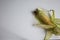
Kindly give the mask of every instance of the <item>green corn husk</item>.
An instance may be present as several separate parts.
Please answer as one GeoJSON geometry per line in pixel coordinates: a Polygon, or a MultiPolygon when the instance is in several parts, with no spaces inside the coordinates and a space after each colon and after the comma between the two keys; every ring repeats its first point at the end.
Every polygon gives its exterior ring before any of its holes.
{"type": "Polygon", "coordinates": [[[60,18],[56,18],[55,20],[57,25],[58,23],[60,26],[60,18]]]}
{"type": "Polygon", "coordinates": [[[51,31],[47,31],[45,35],[45,36],[44,40],[50,40],[48,39],[52,36],[52,32],[51,31]]]}
{"type": "Polygon", "coordinates": [[[44,29],[50,29],[54,27],[50,25],[40,24],[35,24],[35,26],[42,27],[44,29]]]}

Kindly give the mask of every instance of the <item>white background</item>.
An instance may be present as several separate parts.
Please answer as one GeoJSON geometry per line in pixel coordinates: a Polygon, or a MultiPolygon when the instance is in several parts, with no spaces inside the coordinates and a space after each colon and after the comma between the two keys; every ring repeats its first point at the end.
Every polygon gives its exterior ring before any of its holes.
{"type": "MultiPolygon", "coordinates": [[[[57,16],[59,19],[60,15],[60,0],[0,0],[0,40],[23,40],[23,38],[29,40],[43,40],[45,34],[43,29],[32,26],[33,22],[34,24],[33,20],[34,22],[34,16],[33,18],[32,11],[35,9],[40,7],[43,8],[50,10],[48,9],[54,9],[56,14],[56,18],[57,16]]],[[[55,39],[53,38],[60,38],[55,36],[51,38],[55,39]]]]}

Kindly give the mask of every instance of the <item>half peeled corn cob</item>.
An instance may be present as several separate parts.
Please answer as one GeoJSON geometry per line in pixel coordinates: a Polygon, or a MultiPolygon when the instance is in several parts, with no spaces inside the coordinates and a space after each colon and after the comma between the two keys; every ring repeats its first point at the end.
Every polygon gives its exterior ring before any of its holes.
{"type": "Polygon", "coordinates": [[[49,16],[49,18],[46,14],[48,13],[45,11],[43,11],[45,10],[41,8],[37,8],[34,12],[35,19],[36,18],[39,22],[41,24],[37,24],[39,25],[46,30],[46,34],[44,40],[49,40],[49,38],[53,35],[51,34],[60,35],[60,24],[59,26],[60,23],[58,24],[57,25],[58,21],[59,23],[60,21],[57,20],[60,20],[60,19],[56,19],[55,17],[54,10],[50,10],[48,11],[52,11],[52,15],[49,16]]]}

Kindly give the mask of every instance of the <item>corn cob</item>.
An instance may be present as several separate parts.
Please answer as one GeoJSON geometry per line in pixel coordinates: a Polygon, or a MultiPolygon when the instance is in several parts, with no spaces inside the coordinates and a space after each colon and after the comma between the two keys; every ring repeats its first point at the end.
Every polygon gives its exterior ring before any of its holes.
{"type": "Polygon", "coordinates": [[[42,10],[38,8],[37,10],[36,8],[35,17],[38,18],[39,21],[43,21],[41,22],[48,25],[53,25],[53,24],[50,19],[46,14],[45,16],[46,13],[42,10]]]}

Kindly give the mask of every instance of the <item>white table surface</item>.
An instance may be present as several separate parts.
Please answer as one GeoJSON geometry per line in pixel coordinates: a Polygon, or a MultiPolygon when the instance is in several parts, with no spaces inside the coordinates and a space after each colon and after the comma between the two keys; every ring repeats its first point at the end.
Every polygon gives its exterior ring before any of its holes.
{"type": "MultiPolygon", "coordinates": [[[[56,14],[56,18],[57,16],[59,19],[60,15],[60,0],[0,0],[0,40],[21,40],[25,39],[30,40],[43,40],[45,34],[43,29],[32,26],[32,25],[34,22],[34,18],[32,14],[32,11],[37,8],[41,7],[42,8],[49,9],[47,10],[52,9],[54,9],[56,14]]],[[[53,36],[50,38],[55,39],[60,38],[60,37],[53,36]]]]}

